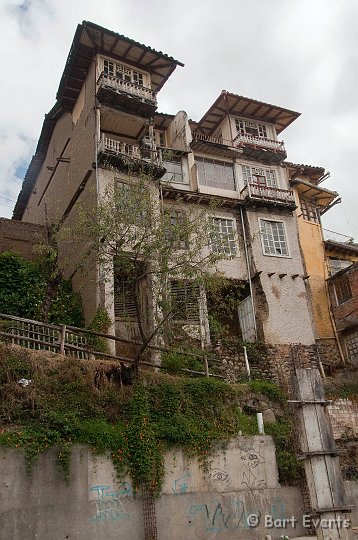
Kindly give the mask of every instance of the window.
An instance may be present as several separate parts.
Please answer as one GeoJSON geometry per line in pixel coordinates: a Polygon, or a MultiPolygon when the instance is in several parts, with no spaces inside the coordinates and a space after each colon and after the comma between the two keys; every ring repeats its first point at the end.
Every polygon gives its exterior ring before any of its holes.
{"type": "Polygon", "coordinates": [[[108,60],[104,60],[104,73],[111,76],[115,77],[121,80],[131,82],[138,85],[143,86],[143,74],[121,64],[116,63],[108,60]]]}
{"type": "Polygon", "coordinates": [[[198,157],[195,158],[198,174],[200,184],[205,186],[234,191],[236,190],[233,165],[231,162],[220,161],[198,157]]]}
{"type": "Polygon", "coordinates": [[[171,298],[171,307],[173,315],[172,316],[175,321],[181,321],[188,323],[198,324],[200,319],[199,314],[199,287],[189,281],[173,281],[170,282],[171,298]]]}
{"type": "Polygon", "coordinates": [[[134,300],[133,291],[129,282],[125,281],[119,281],[119,279],[115,278],[114,293],[114,309],[115,317],[126,319],[137,319],[137,313],[134,300]]]}
{"type": "Polygon", "coordinates": [[[355,331],[349,334],[345,337],[345,341],[348,359],[348,360],[353,361],[358,359],[358,330],[355,330],[355,331]]]}
{"type": "Polygon", "coordinates": [[[304,220],[319,223],[319,219],[316,207],[315,201],[301,197],[300,198],[300,202],[301,212],[304,220]]]}
{"type": "Polygon", "coordinates": [[[252,121],[237,119],[236,117],[235,123],[238,134],[243,135],[249,135],[262,138],[267,138],[267,130],[265,125],[261,124],[252,121]]]}
{"type": "Polygon", "coordinates": [[[181,212],[174,210],[166,211],[165,232],[165,237],[175,249],[188,249],[188,243],[186,223],[186,216],[181,212]]]}
{"type": "Polygon", "coordinates": [[[242,165],[242,171],[244,183],[245,185],[249,184],[256,185],[262,187],[270,187],[277,188],[277,184],[276,175],[275,171],[271,169],[267,169],[242,165]]]}
{"type": "Polygon", "coordinates": [[[165,136],[163,131],[158,130],[154,130],[154,140],[157,147],[165,147],[165,136]]]}
{"type": "Polygon", "coordinates": [[[283,222],[274,221],[261,219],[261,233],[263,249],[263,253],[266,255],[285,256],[289,256],[288,248],[285,233],[284,226],[283,222]]]}
{"type": "Polygon", "coordinates": [[[230,256],[235,256],[237,252],[237,249],[235,237],[234,221],[231,219],[213,218],[213,229],[211,232],[210,247],[213,253],[224,254],[230,256]]]}
{"type": "Polygon", "coordinates": [[[344,276],[334,281],[334,285],[337,303],[337,305],[343,304],[343,303],[352,298],[352,294],[349,280],[348,276],[344,276]]]}
{"type": "Polygon", "coordinates": [[[175,183],[184,183],[183,174],[181,160],[179,157],[176,161],[174,157],[173,156],[173,160],[164,162],[164,167],[166,168],[166,172],[162,178],[165,181],[167,181],[175,183]]]}

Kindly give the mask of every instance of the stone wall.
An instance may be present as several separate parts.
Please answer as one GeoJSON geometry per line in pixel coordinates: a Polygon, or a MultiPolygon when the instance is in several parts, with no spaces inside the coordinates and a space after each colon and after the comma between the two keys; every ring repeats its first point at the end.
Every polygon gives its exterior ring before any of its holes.
{"type": "Polygon", "coordinates": [[[17,253],[29,260],[33,260],[39,255],[36,251],[36,244],[40,244],[44,242],[46,238],[46,230],[43,226],[25,222],[3,218],[0,218],[0,253],[7,252],[17,253]]]}
{"type": "MultiPolygon", "coordinates": [[[[281,487],[278,483],[273,439],[265,436],[235,438],[225,449],[219,448],[210,460],[208,469],[204,470],[195,459],[188,459],[180,449],[168,452],[165,459],[166,474],[161,497],[154,504],[159,540],[207,540],[219,538],[230,540],[263,540],[267,534],[271,534],[273,539],[278,539],[284,532],[291,536],[301,536],[305,531],[302,524],[303,501],[298,487],[281,487]],[[281,521],[294,515],[298,519],[295,529],[265,528],[265,514],[281,521]]],[[[129,478],[117,479],[110,459],[104,456],[94,456],[86,447],[75,447],[72,454],[70,481],[66,483],[62,478],[56,462],[56,453],[52,450],[40,457],[30,478],[26,473],[23,451],[13,449],[0,449],[0,481],[1,537],[16,540],[52,540],[75,539],[119,540],[123,539],[140,540],[144,538],[143,512],[147,503],[135,489],[129,478]]]]}
{"type": "Polygon", "coordinates": [[[317,339],[316,342],[318,350],[319,358],[323,366],[326,371],[328,376],[331,375],[332,368],[341,367],[342,365],[342,360],[340,352],[335,338],[326,338],[324,339],[317,339]]]}
{"type": "MultiPolygon", "coordinates": [[[[254,354],[250,354],[250,350],[248,349],[249,362],[252,378],[269,380],[283,386],[288,389],[291,383],[291,377],[295,368],[318,368],[318,362],[317,348],[314,344],[310,346],[298,344],[294,345],[286,344],[277,345],[267,344],[261,344],[255,350],[254,354]]],[[[233,346],[226,346],[224,347],[218,347],[216,352],[220,367],[220,372],[225,375],[228,381],[233,382],[247,377],[243,349],[233,346]]]]}

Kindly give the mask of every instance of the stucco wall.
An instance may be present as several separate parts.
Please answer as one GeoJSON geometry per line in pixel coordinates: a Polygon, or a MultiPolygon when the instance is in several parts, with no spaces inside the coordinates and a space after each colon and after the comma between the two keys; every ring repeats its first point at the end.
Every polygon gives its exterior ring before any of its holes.
{"type": "Polygon", "coordinates": [[[7,252],[17,253],[29,260],[34,260],[40,255],[36,250],[36,245],[44,243],[46,236],[46,232],[43,226],[25,222],[3,218],[0,218],[0,253],[7,252]]]}
{"type": "MultiPolygon", "coordinates": [[[[269,515],[277,519],[290,518],[293,514],[299,521],[293,533],[298,536],[304,532],[302,525],[302,500],[298,487],[280,487],[277,481],[277,473],[273,443],[270,437],[259,436],[250,438],[239,437],[231,442],[226,451],[220,450],[210,462],[210,469],[205,473],[195,460],[190,460],[179,450],[166,454],[166,474],[162,495],[155,503],[159,540],[224,539],[263,540],[268,533],[276,540],[284,531],[291,536],[292,529],[264,529],[264,515],[269,515]],[[248,523],[252,514],[263,522],[257,527],[249,528],[248,523]]],[[[135,494],[130,478],[117,481],[110,459],[103,457],[94,457],[86,448],[76,447],[73,451],[70,480],[68,484],[62,480],[56,462],[55,452],[51,451],[40,457],[31,477],[26,476],[23,454],[20,450],[0,449],[1,474],[0,478],[1,538],[10,538],[14,540],[62,540],[66,538],[84,540],[95,538],[99,540],[123,539],[140,540],[144,538],[141,494],[135,494]]]]}
{"type": "Polygon", "coordinates": [[[330,316],[329,307],[329,303],[327,295],[326,280],[328,276],[325,260],[324,245],[322,239],[321,226],[317,223],[306,221],[302,217],[298,217],[298,223],[299,237],[307,273],[310,277],[309,282],[312,298],[312,308],[314,320],[316,338],[330,338],[334,337],[334,332],[330,316]]]}
{"type": "Polygon", "coordinates": [[[314,343],[313,325],[308,305],[308,294],[303,276],[305,275],[298,240],[297,222],[291,212],[273,210],[266,208],[247,209],[247,217],[251,241],[251,252],[253,272],[262,272],[256,282],[257,314],[258,319],[261,324],[265,341],[272,344],[299,343],[309,345],[314,343]],[[263,255],[259,218],[283,222],[289,251],[289,257],[263,255]]]}

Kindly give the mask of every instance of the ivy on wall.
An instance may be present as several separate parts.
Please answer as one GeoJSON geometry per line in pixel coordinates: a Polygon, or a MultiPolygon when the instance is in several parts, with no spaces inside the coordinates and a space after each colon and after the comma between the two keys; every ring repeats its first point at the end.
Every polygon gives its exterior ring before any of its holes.
{"type": "MultiPolygon", "coordinates": [[[[49,277],[49,273],[46,262],[40,260],[36,262],[26,260],[19,255],[11,253],[1,253],[0,258],[0,313],[31,319],[42,320],[41,311],[46,293],[49,277]]],[[[75,326],[83,326],[83,319],[81,302],[79,296],[72,291],[71,283],[67,280],[61,279],[51,304],[48,316],[48,322],[55,324],[67,324],[75,326]]]]}
{"type": "MultiPolygon", "coordinates": [[[[256,417],[242,412],[239,398],[243,390],[237,385],[233,385],[214,379],[202,378],[196,379],[144,371],[132,386],[120,387],[120,367],[116,362],[83,361],[10,347],[0,344],[0,444],[24,449],[28,471],[30,472],[39,454],[54,446],[58,448],[59,463],[68,479],[70,472],[70,450],[73,443],[88,444],[95,452],[110,453],[115,469],[120,477],[129,472],[136,488],[144,482],[154,494],[159,494],[164,476],[164,451],[171,447],[180,446],[206,466],[213,444],[219,441],[227,441],[238,434],[257,435],[256,417]],[[24,388],[19,382],[23,377],[32,381],[24,388]]],[[[282,480],[288,482],[296,472],[292,449],[292,433],[289,426],[282,422],[270,431],[279,442],[279,465],[282,480]]],[[[275,394],[273,384],[269,386],[268,393],[275,394]]]]}

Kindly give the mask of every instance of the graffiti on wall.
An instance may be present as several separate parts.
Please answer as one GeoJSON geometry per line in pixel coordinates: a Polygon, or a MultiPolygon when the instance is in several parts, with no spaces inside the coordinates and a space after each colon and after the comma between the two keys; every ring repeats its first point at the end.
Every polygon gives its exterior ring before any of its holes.
{"type": "Polygon", "coordinates": [[[173,481],[173,483],[172,490],[174,494],[180,494],[187,493],[188,491],[188,482],[191,477],[191,473],[189,472],[184,472],[183,475],[173,481]]]}
{"type": "Polygon", "coordinates": [[[241,474],[240,483],[250,489],[257,489],[261,488],[266,487],[267,483],[266,478],[264,465],[265,461],[261,453],[261,447],[258,451],[255,449],[249,448],[248,450],[244,450],[240,449],[241,469],[241,474]]]}
{"type": "MultiPolygon", "coordinates": [[[[237,498],[227,498],[220,501],[213,498],[211,502],[191,505],[189,509],[189,516],[196,521],[201,519],[203,526],[206,531],[218,533],[227,530],[247,529],[252,527],[258,525],[262,513],[257,506],[255,507],[245,508],[245,502],[237,498]]],[[[271,506],[268,512],[273,518],[283,520],[286,515],[285,504],[281,497],[276,497],[272,502],[271,506]]]]}
{"type": "Polygon", "coordinates": [[[97,522],[112,520],[127,520],[131,515],[126,511],[124,502],[126,497],[132,497],[133,493],[131,485],[127,482],[121,482],[119,489],[113,490],[110,486],[104,485],[95,485],[90,488],[90,493],[94,494],[95,498],[92,502],[93,510],[92,520],[97,522]]]}
{"type": "Polygon", "coordinates": [[[219,485],[225,486],[229,486],[230,485],[232,481],[231,477],[229,473],[223,469],[217,467],[211,469],[209,474],[210,478],[210,480],[218,484],[219,485]]]}

